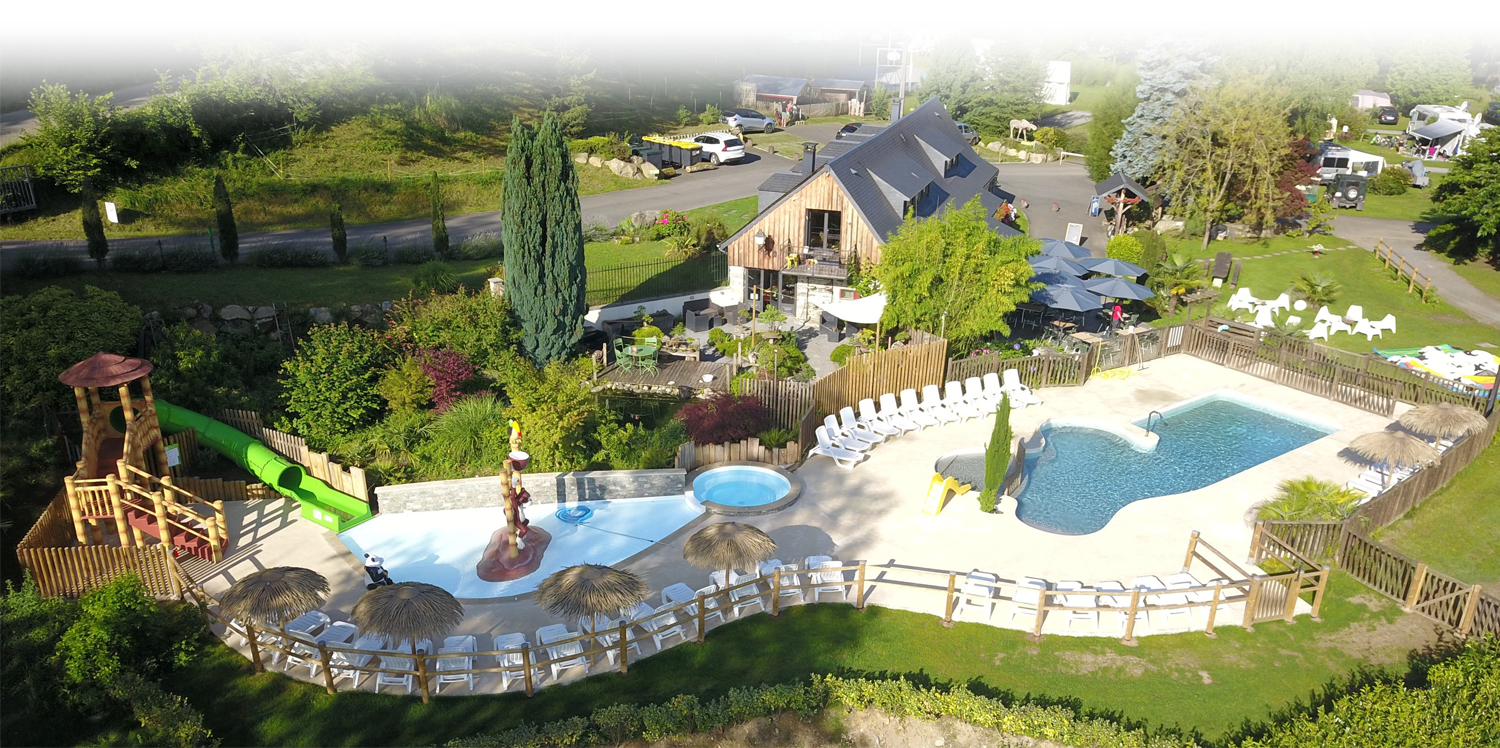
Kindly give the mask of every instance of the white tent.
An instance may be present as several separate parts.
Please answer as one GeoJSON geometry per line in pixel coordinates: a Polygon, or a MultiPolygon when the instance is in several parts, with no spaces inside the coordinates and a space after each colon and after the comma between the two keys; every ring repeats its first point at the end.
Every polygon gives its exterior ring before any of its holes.
{"type": "Polygon", "coordinates": [[[1046,80],[1043,85],[1042,99],[1044,103],[1054,105],[1066,105],[1070,103],[1071,93],[1071,63],[1067,61],[1049,61],[1046,66],[1046,80]]]}
{"type": "Polygon", "coordinates": [[[820,303],[821,308],[839,319],[849,323],[867,325],[877,324],[882,316],[886,301],[886,296],[882,293],[872,295],[853,300],[838,300],[820,303]]]}

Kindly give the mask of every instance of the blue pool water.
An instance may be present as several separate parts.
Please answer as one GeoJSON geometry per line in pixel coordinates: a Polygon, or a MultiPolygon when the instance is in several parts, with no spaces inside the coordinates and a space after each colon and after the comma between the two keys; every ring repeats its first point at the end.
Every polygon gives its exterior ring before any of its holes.
{"type": "Polygon", "coordinates": [[[487,582],[479,579],[474,569],[493,532],[506,524],[502,507],[382,514],[339,535],[357,559],[367,552],[382,556],[394,581],[423,581],[442,587],[460,598],[506,597],[531,592],[550,574],[579,563],[616,564],[643,551],[701,515],[704,509],[684,496],[656,498],[579,502],[595,511],[583,524],[570,524],[556,517],[554,505],[528,505],[531,526],[545,529],[553,538],[537,571],[520,579],[503,582],[487,582]]]}
{"type": "Polygon", "coordinates": [[[1018,518],[1034,527],[1059,534],[1082,535],[1100,531],[1123,506],[1141,499],[1176,494],[1203,488],[1332,433],[1331,429],[1276,413],[1224,395],[1213,395],[1171,410],[1153,421],[1153,430],[1161,437],[1155,449],[1144,451],[1117,434],[1088,427],[1043,425],[1046,446],[1026,458],[1027,483],[1018,497],[1018,518]]]}
{"type": "Polygon", "coordinates": [[[693,481],[694,497],[700,501],[710,501],[721,505],[746,507],[767,504],[781,499],[790,489],[790,483],[785,477],[771,470],[746,466],[733,466],[706,471],[693,481]]]}

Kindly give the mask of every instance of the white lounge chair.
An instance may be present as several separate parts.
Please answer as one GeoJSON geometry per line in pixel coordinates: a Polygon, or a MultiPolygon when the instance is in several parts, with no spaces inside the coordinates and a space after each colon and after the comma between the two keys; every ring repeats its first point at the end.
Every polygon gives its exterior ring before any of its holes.
{"type": "Polygon", "coordinates": [[[782,564],[777,567],[781,572],[781,586],[778,591],[779,597],[785,599],[793,596],[797,597],[798,602],[805,602],[805,596],[801,584],[801,577],[799,568],[797,564],[782,564]]]}
{"type": "Polygon", "coordinates": [[[657,615],[642,619],[639,623],[651,636],[655,645],[659,651],[663,649],[663,640],[674,635],[685,642],[687,638],[684,631],[674,612],[662,612],[662,610],[671,606],[663,606],[655,611],[657,615]]]}
{"type": "Polygon", "coordinates": [[[1266,303],[1265,308],[1272,310],[1274,312],[1277,310],[1290,310],[1291,306],[1291,300],[1288,294],[1283,292],[1274,299],[1266,303]]]}
{"type": "Polygon", "coordinates": [[[332,623],[315,637],[315,641],[323,644],[346,643],[358,636],[358,627],[353,623],[346,621],[338,621],[332,623]]]}
{"type": "Polygon", "coordinates": [[[1248,310],[1253,308],[1260,302],[1251,295],[1251,290],[1247,287],[1240,287],[1228,300],[1227,305],[1230,310],[1248,310]]]}
{"type": "Polygon", "coordinates": [[[697,591],[697,595],[704,597],[704,607],[703,618],[705,627],[709,618],[718,617],[721,623],[727,622],[723,611],[719,605],[719,588],[711,585],[697,591]]]}
{"type": "Polygon", "coordinates": [[[878,430],[869,428],[859,423],[853,408],[846,406],[839,410],[839,424],[842,430],[860,440],[875,443],[883,442],[888,435],[878,430]]]}
{"type": "Polygon", "coordinates": [[[1345,318],[1358,321],[1366,319],[1361,305],[1351,305],[1344,316],[1345,318]]]}
{"type": "MultiPolygon", "coordinates": [[[[505,668],[519,668],[523,666],[525,658],[522,651],[530,645],[521,632],[494,636],[493,649],[502,653],[495,655],[497,667],[505,668]]],[[[525,679],[524,669],[519,671],[508,670],[500,672],[502,683],[502,692],[508,689],[511,682],[525,679]]]]}
{"type": "Polygon", "coordinates": [[[992,620],[994,611],[998,604],[997,592],[998,586],[998,577],[994,574],[975,570],[970,572],[966,577],[957,600],[956,609],[953,613],[955,618],[960,618],[965,610],[971,608],[984,611],[986,621],[992,620]]]}
{"type": "Polygon", "coordinates": [[[1308,306],[1308,302],[1303,299],[1298,299],[1292,304],[1292,309],[1299,312],[1305,311],[1308,306]]]}
{"type": "Polygon", "coordinates": [[[944,391],[945,395],[942,400],[942,404],[961,419],[968,420],[980,418],[984,415],[983,411],[968,401],[963,392],[962,383],[955,381],[950,381],[945,384],[944,391]]]}
{"type": "Polygon", "coordinates": [[[1297,315],[1289,315],[1286,319],[1286,323],[1294,326],[1302,324],[1302,317],[1297,315]]]}
{"type": "MultiPolygon", "coordinates": [[[[1224,578],[1215,578],[1206,583],[1200,582],[1193,574],[1186,572],[1169,575],[1166,580],[1169,589],[1187,589],[1208,587],[1231,584],[1231,580],[1224,578]]],[[[1205,603],[1212,602],[1214,595],[1213,591],[1204,589],[1197,589],[1185,593],[1190,601],[1197,603],[1205,603]]],[[[1236,590],[1232,588],[1221,590],[1217,616],[1227,614],[1229,604],[1227,600],[1228,596],[1236,590]]]]}
{"type": "Polygon", "coordinates": [[[1038,607],[1041,601],[1041,592],[1047,590],[1047,584],[1044,580],[1026,577],[1022,577],[1017,580],[1012,599],[1010,623],[1014,623],[1018,616],[1030,616],[1034,619],[1038,614],[1038,607]]]}
{"type": "Polygon", "coordinates": [[[1010,397],[1013,401],[1029,405],[1042,405],[1042,400],[1033,393],[1031,389],[1020,381],[1019,374],[1015,369],[1007,369],[1004,373],[1004,382],[1002,388],[1010,397]]]}
{"type": "MultiPolygon", "coordinates": [[[[1065,618],[1065,629],[1070,630],[1073,622],[1078,621],[1091,622],[1096,633],[1100,625],[1098,609],[1091,610],[1067,610],[1065,618]]],[[[1063,604],[1070,608],[1097,608],[1098,598],[1092,594],[1069,594],[1064,596],[1062,600],[1063,604]]],[[[1056,582],[1055,589],[1061,591],[1087,593],[1091,591],[1084,587],[1081,582],[1068,580],[1056,582]]]]}
{"type": "Polygon", "coordinates": [[[283,670],[290,671],[292,667],[305,666],[309,668],[309,677],[316,677],[320,664],[319,654],[314,637],[299,631],[288,631],[290,649],[293,653],[288,655],[283,670]]]}
{"type": "MultiPolygon", "coordinates": [[[[1131,601],[1131,596],[1127,594],[1118,594],[1114,595],[1099,595],[1098,600],[1105,606],[1118,610],[1116,618],[1118,625],[1118,631],[1123,632],[1126,627],[1131,601]]],[[[1126,592],[1125,588],[1117,581],[1103,581],[1093,585],[1094,590],[1101,593],[1107,592],[1122,593],[1126,592]]]]}
{"type": "Polygon", "coordinates": [[[370,652],[380,649],[382,638],[374,636],[363,636],[352,644],[331,643],[327,645],[331,651],[330,658],[330,671],[335,681],[344,678],[351,678],[356,689],[365,671],[358,669],[367,666],[373,656],[370,652]],[[358,652],[351,650],[363,650],[358,652]]]}
{"type": "Polygon", "coordinates": [[[1328,340],[1330,326],[1328,322],[1324,321],[1319,321],[1314,324],[1307,334],[1307,337],[1312,340],[1320,339],[1324,340],[1328,340]]]}
{"type": "Polygon", "coordinates": [[[1259,309],[1252,324],[1257,327],[1264,328],[1269,328],[1275,326],[1274,313],[1275,309],[1269,306],[1264,306],[1259,309]]]}
{"type": "MultiPolygon", "coordinates": [[[[578,618],[580,631],[595,633],[594,640],[605,652],[608,661],[612,664],[616,664],[618,659],[620,634],[618,628],[618,619],[597,612],[592,618],[584,616],[578,618]]],[[[627,649],[635,651],[638,656],[643,656],[638,641],[630,641],[627,645],[627,649]]]]}
{"type": "Polygon", "coordinates": [[[866,398],[859,401],[860,412],[858,417],[854,417],[854,412],[850,409],[850,415],[855,423],[868,430],[887,438],[903,435],[903,430],[899,427],[889,423],[879,417],[872,399],[866,398]]]}
{"type": "Polygon", "coordinates": [[[824,418],[824,427],[833,439],[835,444],[849,450],[864,452],[873,448],[875,442],[858,437],[846,432],[841,428],[837,419],[832,413],[824,418]]]}
{"type": "Polygon", "coordinates": [[[818,557],[809,557],[808,568],[814,570],[810,575],[813,586],[812,591],[815,603],[820,601],[821,594],[837,592],[841,598],[847,600],[847,584],[843,573],[840,569],[843,564],[836,560],[823,560],[815,563],[812,559],[818,557]]]}
{"type": "Polygon", "coordinates": [[[837,446],[824,427],[820,427],[815,429],[819,444],[811,449],[810,454],[826,456],[833,460],[837,466],[846,469],[851,469],[860,461],[864,459],[865,455],[859,452],[837,446]]]}
{"type": "Polygon", "coordinates": [[[980,377],[970,377],[964,380],[964,387],[967,401],[987,414],[993,412],[998,405],[998,397],[992,398],[984,389],[980,377]]]}
{"type": "MultiPolygon", "coordinates": [[[[1152,594],[1141,594],[1140,601],[1142,606],[1160,603],[1163,599],[1161,593],[1166,590],[1166,584],[1154,575],[1145,575],[1134,578],[1131,583],[1131,588],[1145,592],[1149,592],[1152,594]]],[[[1150,628],[1150,621],[1148,611],[1141,609],[1138,613],[1138,619],[1146,623],[1150,628]]]]}
{"type": "MultiPolygon", "coordinates": [[[[683,583],[675,583],[663,589],[661,595],[663,605],[676,605],[695,602],[697,595],[692,588],[683,583]]],[[[692,612],[697,613],[691,607],[692,612]]]]}
{"type": "Polygon", "coordinates": [[[896,397],[893,393],[885,393],[880,396],[880,408],[877,416],[894,427],[899,428],[904,432],[919,431],[924,428],[924,424],[907,416],[897,404],[896,397]]]}
{"type": "Polygon", "coordinates": [[[941,393],[937,385],[925,385],[922,390],[922,398],[920,406],[923,411],[933,416],[940,422],[945,424],[960,421],[959,416],[944,405],[941,393]]]}
{"type": "MultiPolygon", "coordinates": [[[[763,612],[767,609],[758,584],[750,584],[746,586],[731,590],[729,594],[733,614],[737,617],[741,616],[743,610],[753,605],[759,607],[763,612]]],[[[732,577],[733,584],[737,585],[753,578],[749,575],[741,576],[732,577]]]]}
{"type": "MultiPolygon", "coordinates": [[[[915,389],[905,389],[900,392],[900,408],[899,412],[910,420],[924,427],[939,425],[940,421],[935,415],[927,412],[918,399],[915,389]]],[[[886,396],[882,394],[882,402],[886,396]]]]}
{"type": "Polygon", "coordinates": [[[474,678],[472,673],[455,673],[450,671],[472,670],[474,657],[470,653],[475,649],[459,646],[439,648],[436,666],[435,690],[440,692],[441,686],[445,683],[467,682],[470,691],[473,691],[474,678]]]}
{"type": "Polygon", "coordinates": [[[1351,334],[1365,334],[1368,340],[1373,340],[1374,337],[1383,337],[1381,329],[1375,326],[1371,321],[1360,319],[1352,328],[1351,334]]]}
{"type": "Polygon", "coordinates": [[[381,685],[394,686],[404,686],[408,695],[411,693],[414,683],[414,659],[409,656],[403,657],[398,655],[402,653],[411,655],[410,643],[403,643],[405,647],[399,647],[395,650],[382,650],[380,668],[398,671],[409,671],[401,673],[377,672],[374,686],[375,692],[379,693],[381,685]]]}
{"type": "Polygon", "coordinates": [[[551,643],[573,638],[576,635],[560,623],[539,628],[536,633],[540,645],[546,645],[547,659],[555,661],[550,664],[551,678],[556,681],[562,671],[579,666],[583,667],[586,676],[589,671],[589,663],[582,641],[575,641],[557,645],[551,643]]]}

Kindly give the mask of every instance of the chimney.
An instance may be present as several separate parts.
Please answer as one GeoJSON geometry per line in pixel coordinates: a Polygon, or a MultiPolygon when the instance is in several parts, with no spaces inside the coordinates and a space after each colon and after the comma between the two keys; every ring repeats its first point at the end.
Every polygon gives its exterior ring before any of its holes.
{"type": "Polygon", "coordinates": [[[804,150],[801,165],[801,172],[806,176],[810,176],[815,172],[817,167],[816,150],[820,143],[813,141],[807,141],[802,143],[804,150]]]}
{"type": "Polygon", "coordinates": [[[903,101],[900,99],[896,99],[891,103],[890,118],[890,124],[895,124],[902,116],[903,101]]]}

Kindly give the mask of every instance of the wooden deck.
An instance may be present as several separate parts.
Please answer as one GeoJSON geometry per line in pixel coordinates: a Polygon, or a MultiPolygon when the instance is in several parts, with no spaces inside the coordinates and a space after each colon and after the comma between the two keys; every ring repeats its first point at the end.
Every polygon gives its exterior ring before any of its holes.
{"type": "Polygon", "coordinates": [[[660,363],[658,372],[654,373],[636,370],[623,370],[613,363],[599,374],[599,383],[627,389],[635,387],[688,387],[694,389],[708,389],[727,391],[733,375],[733,363],[729,361],[703,362],[699,361],[674,360],[660,363]],[[712,381],[705,383],[702,378],[706,375],[712,375],[712,381]]]}

